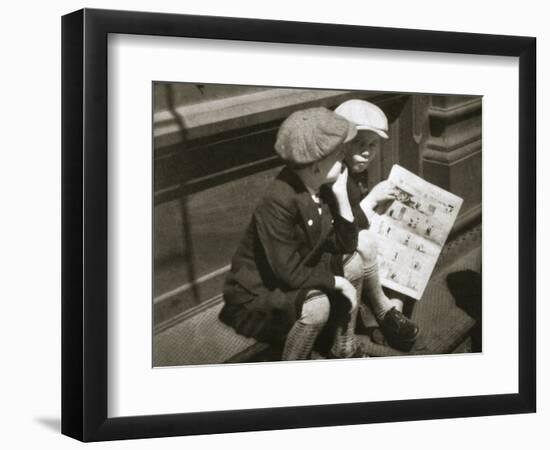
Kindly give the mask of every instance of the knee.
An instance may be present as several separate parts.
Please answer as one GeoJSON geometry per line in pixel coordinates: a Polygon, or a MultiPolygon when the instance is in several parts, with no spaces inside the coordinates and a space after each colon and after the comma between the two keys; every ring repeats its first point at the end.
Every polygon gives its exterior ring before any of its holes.
{"type": "Polygon", "coordinates": [[[362,255],[357,251],[351,255],[347,258],[344,258],[343,273],[344,277],[349,281],[357,288],[357,287],[362,279],[364,270],[363,271],[364,264],[362,255]]]}
{"type": "Polygon", "coordinates": [[[312,325],[324,325],[328,321],[330,312],[330,303],[328,297],[320,291],[310,291],[308,294],[303,306],[300,321],[305,324],[312,325]]]}
{"type": "Polygon", "coordinates": [[[357,251],[361,256],[364,263],[369,265],[377,262],[377,244],[376,239],[374,234],[366,230],[361,230],[358,236],[358,244],[357,251]]]}

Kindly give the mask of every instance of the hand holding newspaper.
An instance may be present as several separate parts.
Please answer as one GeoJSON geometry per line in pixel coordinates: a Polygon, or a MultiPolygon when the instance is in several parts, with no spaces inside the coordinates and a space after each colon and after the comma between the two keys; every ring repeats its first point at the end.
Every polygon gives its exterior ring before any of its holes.
{"type": "Polygon", "coordinates": [[[397,195],[383,214],[374,214],[371,219],[371,231],[377,235],[379,270],[382,285],[409,296],[417,300],[421,299],[444,244],[456,219],[463,200],[459,197],[426,181],[398,165],[394,165],[387,180],[396,187],[397,195]]]}

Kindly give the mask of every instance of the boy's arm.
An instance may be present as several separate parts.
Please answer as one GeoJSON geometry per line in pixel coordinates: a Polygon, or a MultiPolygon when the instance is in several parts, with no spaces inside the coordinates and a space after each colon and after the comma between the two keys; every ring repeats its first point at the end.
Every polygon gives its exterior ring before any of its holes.
{"type": "Polygon", "coordinates": [[[326,241],[325,246],[325,250],[330,253],[337,254],[351,254],[356,250],[358,243],[358,231],[355,222],[350,222],[338,215],[334,216],[333,229],[326,241]]]}
{"type": "Polygon", "coordinates": [[[360,187],[358,183],[351,175],[348,179],[348,194],[354,217],[355,222],[358,230],[368,229],[370,224],[369,220],[361,207],[361,202],[366,195],[360,187]]]}
{"type": "Polygon", "coordinates": [[[349,173],[347,167],[343,165],[343,170],[338,177],[338,179],[332,184],[331,189],[335,198],[336,202],[336,208],[339,215],[341,217],[349,222],[354,222],[354,216],[352,210],[348,193],[348,177],[349,173]]]}
{"type": "Polygon", "coordinates": [[[331,253],[342,254],[348,254],[352,253],[356,250],[358,243],[358,226],[363,220],[367,220],[363,217],[355,217],[360,208],[358,204],[353,204],[348,192],[349,188],[348,184],[354,181],[348,179],[348,170],[346,167],[339,178],[330,188],[334,200],[328,202],[334,204],[332,208],[334,216],[333,230],[329,236],[325,245],[326,250],[331,253]]]}

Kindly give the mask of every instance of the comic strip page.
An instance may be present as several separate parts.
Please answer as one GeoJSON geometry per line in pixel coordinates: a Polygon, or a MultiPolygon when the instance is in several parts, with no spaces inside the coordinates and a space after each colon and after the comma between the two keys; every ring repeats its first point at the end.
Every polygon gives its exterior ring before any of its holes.
{"type": "Polygon", "coordinates": [[[393,165],[388,180],[397,187],[397,197],[381,215],[377,214],[371,219],[371,230],[378,235],[378,256],[382,285],[403,293],[417,300],[421,299],[444,244],[455,221],[463,201],[461,198],[426,181],[398,165],[393,165]]]}

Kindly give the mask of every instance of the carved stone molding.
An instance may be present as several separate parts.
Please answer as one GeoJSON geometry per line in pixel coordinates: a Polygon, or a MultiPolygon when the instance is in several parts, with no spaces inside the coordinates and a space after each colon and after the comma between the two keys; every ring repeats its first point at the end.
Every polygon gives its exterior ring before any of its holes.
{"type": "Polygon", "coordinates": [[[431,104],[428,109],[428,124],[429,134],[422,147],[422,174],[425,179],[462,197],[464,202],[455,227],[455,231],[473,222],[480,220],[481,214],[482,120],[482,99],[478,96],[437,96],[433,95],[431,100],[431,104]]]}

